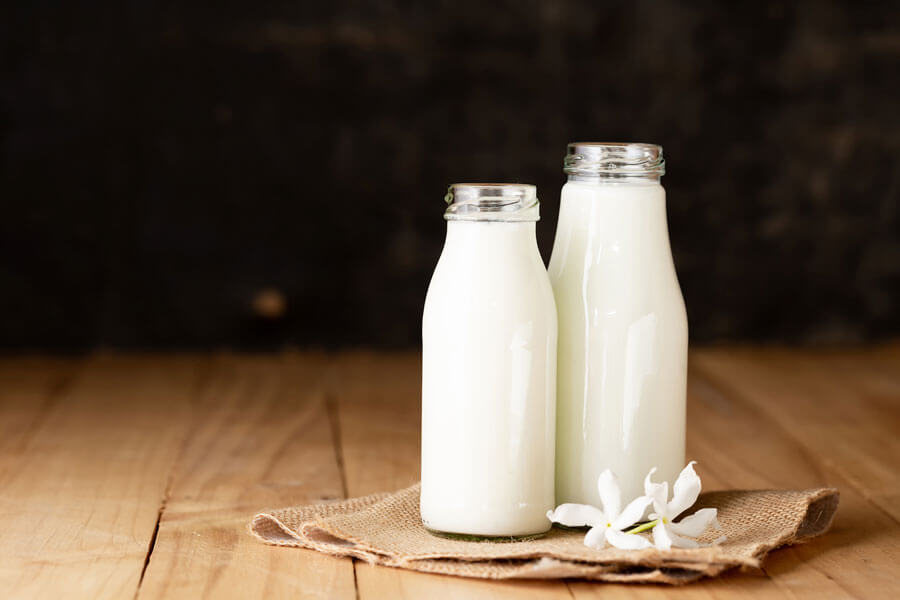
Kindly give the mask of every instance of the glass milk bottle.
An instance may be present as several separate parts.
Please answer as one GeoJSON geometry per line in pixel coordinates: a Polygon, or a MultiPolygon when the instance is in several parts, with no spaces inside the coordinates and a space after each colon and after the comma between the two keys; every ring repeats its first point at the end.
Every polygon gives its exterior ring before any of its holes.
{"type": "Polygon", "coordinates": [[[484,537],[529,536],[547,531],[551,526],[544,513],[554,508],[555,387],[557,326],[553,293],[536,242],[535,223],[540,216],[535,186],[515,184],[454,184],[447,195],[447,236],[427,293],[423,321],[422,455],[421,518],[432,533],[484,537]]]}
{"type": "Polygon", "coordinates": [[[564,169],[569,178],[562,190],[558,225],[549,268],[559,316],[556,501],[598,505],[597,477],[607,467],[618,476],[624,499],[643,494],[643,478],[652,467],[659,468],[653,480],[674,482],[685,463],[685,410],[688,331],[686,313],[669,246],[664,190],[659,181],[665,166],[660,145],[612,143],[569,143],[564,169]]]}

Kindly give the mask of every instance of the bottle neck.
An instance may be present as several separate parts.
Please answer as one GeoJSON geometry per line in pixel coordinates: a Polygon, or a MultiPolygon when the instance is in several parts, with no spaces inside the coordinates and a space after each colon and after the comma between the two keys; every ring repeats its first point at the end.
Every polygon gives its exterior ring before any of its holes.
{"type": "Polygon", "coordinates": [[[492,236],[500,238],[536,237],[536,221],[491,221],[469,220],[447,220],[447,236],[464,237],[473,235],[484,236],[492,236]]]}
{"type": "Polygon", "coordinates": [[[627,174],[607,173],[609,174],[589,175],[568,175],[567,181],[587,184],[602,185],[607,184],[630,185],[646,185],[661,184],[661,177],[657,174],[627,174]]]}
{"type": "Polygon", "coordinates": [[[481,253],[486,257],[497,252],[516,251],[521,252],[523,248],[537,251],[536,232],[536,223],[532,221],[515,222],[505,221],[447,221],[447,235],[444,249],[465,249],[481,253]]]}
{"type": "Polygon", "coordinates": [[[601,240],[612,251],[624,251],[628,249],[668,247],[668,233],[665,198],[665,192],[662,186],[654,182],[616,184],[612,182],[599,183],[595,181],[570,181],[564,187],[562,192],[557,235],[572,235],[578,232],[582,235],[601,240]]]}

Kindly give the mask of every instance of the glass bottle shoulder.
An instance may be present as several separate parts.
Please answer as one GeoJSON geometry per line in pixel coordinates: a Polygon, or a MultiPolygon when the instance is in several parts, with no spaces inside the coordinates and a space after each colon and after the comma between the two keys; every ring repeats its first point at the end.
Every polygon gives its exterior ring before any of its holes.
{"type": "Polygon", "coordinates": [[[437,265],[431,279],[426,297],[426,312],[433,310],[490,310],[520,312],[547,310],[547,304],[552,307],[553,297],[549,279],[537,246],[533,223],[492,223],[450,222],[448,228],[448,236],[437,265]]]}

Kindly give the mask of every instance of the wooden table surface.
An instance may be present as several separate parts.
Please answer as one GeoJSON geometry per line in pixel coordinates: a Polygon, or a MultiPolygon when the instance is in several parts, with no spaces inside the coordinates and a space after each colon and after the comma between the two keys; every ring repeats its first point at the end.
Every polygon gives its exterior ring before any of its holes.
{"type": "Polygon", "coordinates": [[[776,551],[761,570],[729,575],[679,588],[577,582],[488,582],[416,573],[321,555],[311,551],[266,546],[247,535],[247,522],[257,510],[397,489],[418,480],[420,361],[416,354],[325,354],[136,356],[97,355],[82,359],[8,358],[0,360],[0,598],[347,598],[737,598],[741,597],[900,598],[900,343],[852,351],[722,348],[693,350],[690,362],[687,454],[696,461],[706,489],[840,487],[841,504],[831,533],[808,544],[776,551]]]}

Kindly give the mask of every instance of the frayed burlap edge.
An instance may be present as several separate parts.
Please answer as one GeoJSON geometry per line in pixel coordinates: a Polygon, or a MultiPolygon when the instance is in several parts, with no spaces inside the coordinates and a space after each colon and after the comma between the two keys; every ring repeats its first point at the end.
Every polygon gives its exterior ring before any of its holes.
{"type": "MultiPolygon", "coordinates": [[[[677,585],[716,575],[735,567],[750,568],[759,567],[766,554],[779,547],[804,542],[827,531],[831,524],[839,501],[838,491],[830,488],[792,492],[759,491],[755,492],[713,492],[702,495],[696,507],[716,506],[744,495],[765,494],[777,499],[781,495],[791,494],[791,509],[801,500],[802,514],[798,513],[792,525],[755,544],[745,544],[740,553],[729,553],[716,546],[694,549],[624,551],[609,549],[594,553],[577,544],[570,550],[554,546],[549,552],[540,539],[506,546],[488,558],[471,549],[490,546],[462,542],[464,552],[442,551],[408,554],[378,546],[341,528],[348,518],[378,526],[385,524],[373,520],[393,501],[409,505],[413,496],[418,497],[418,485],[390,494],[385,493],[322,504],[289,508],[257,514],[250,524],[250,534],[269,544],[308,548],[336,556],[350,556],[373,564],[448,575],[493,579],[550,579],[573,578],[614,582],[651,582],[677,585]]],[[[403,520],[406,527],[411,527],[407,513],[403,520]]]]}

